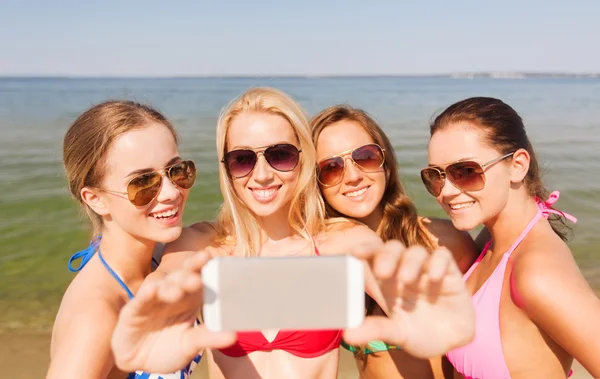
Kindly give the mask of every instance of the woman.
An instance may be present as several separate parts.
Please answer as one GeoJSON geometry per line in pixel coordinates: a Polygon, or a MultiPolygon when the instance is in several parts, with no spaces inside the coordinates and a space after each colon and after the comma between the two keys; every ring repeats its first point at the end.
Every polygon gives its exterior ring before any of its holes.
{"type": "MultiPolygon", "coordinates": [[[[393,315],[391,319],[373,319],[364,328],[346,336],[352,341],[361,341],[367,336],[375,335],[396,341],[406,339],[407,348],[414,349],[416,354],[440,353],[451,345],[464,343],[469,339],[470,303],[463,301],[462,291],[455,281],[460,275],[448,252],[442,249],[430,256],[420,249],[405,251],[402,266],[399,262],[402,248],[396,244],[380,246],[381,242],[374,233],[365,227],[342,221],[327,229],[325,222],[324,208],[314,174],[316,158],[308,122],[300,106],[285,94],[270,88],[250,89],[230,104],[220,116],[217,131],[217,152],[221,163],[220,180],[224,201],[216,227],[216,243],[210,249],[211,255],[249,257],[303,256],[347,253],[360,242],[368,242],[377,247],[361,251],[364,257],[373,255],[373,249],[381,252],[375,261],[390,262],[384,269],[385,275],[393,277],[382,290],[371,280],[370,289],[393,315]],[[433,271],[430,276],[449,289],[448,294],[431,303],[423,296],[411,300],[416,306],[409,309],[401,306],[402,295],[408,296],[410,291],[398,292],[407,278],[420,277],[424,264],[433,271]],[[447,330],[445,322],[438,325],[423,325],[434,313],[448,311],[448,323],[457,325],[457,329],[447,330]],[[427,334],[414,339],[411,334],[428,333],[436,329],[440,331],[438,340],[422,343],[427,334]],[[403,267],[408,273],[400,279],[393,267],[403,267]]],[[[173,263],[184,255],[171,253],[204,250],[214,236],[204,226],[186,229],[179,240],[169,245],[164,264],[178,268],[163,278],[148,281],[146,295],[138,297],[122,314],[112,343],[120,367],[164,370],[178,368],[190,354],[211,343],[207,338],[196,337],[197,332],[190,328],[190,320],[201,303],[200,269],[206,260],[206,250],[196,254],[185,264],[173,263]],[[186,340],[186,344],[176,344],[167,349],[160,341],[186,340]]],[[[341,331],[269,331],[236,333],[237,342],[226,349],[212,349],[207,355],[210,378],[337,378],[341,331]]],[[[411,281],[421,291],[430,291],[432,286],[419,287],[411,281]]]]}
{"type": "Polygon", "coordinates": [[[476,308],[476,339],[468,345],[449,352],[447,356],[457,372],[468,378],[564,378],[569,374],[573,359],[577,359],[594,377],[600,377],[600,301],[583,278],[565,241],[566,232],[561,217],[576,221],[574,217],[554,209],[553,205],[559,197],[558,191],[548,194],[541,180],[536,156],[526,133],[522,119],[512,107],[497,99],[476,96],[453,104],[440,114],[431,125],[431,138],[429,144],[429,165],[421,174],[425,186],[447,213],[457,229],[469,230],[483,223],[493,237],[464,277],[476,308]]]}
{"type": "MultiPolygon", "coordinates": [[[[453,253],[461,271],[465,272],[477,256],[477,249],[468,233],[456,230],[448,220],[431,219],[418,216],[415,206],[406,194],[399,177],[397,163],[392,144],[378,124],[364,111],[343,104],[324,109],[311,120],[312,135],[317,151],[317,176],[322,194],[326,202],[328,217],[345,216],[362,222],[379,235],[383,241],[397,239],[407,246],[424,245],[431,251],[440,246],[446,247],[453,253]]],[[[355,354],[361,378],[425,378],[433,376],[432,366],[429,361],[414,358],[397,346],[390,346],[380,341],[372,341],[363,348],[343,345],[355,354]]],[[[367,314],[383,315],[382,309],[367,295],[367,314]]],[[[441,377],[440,359],[432,360],[434,371],[441,377]]]]}
{"type": "MultiPolygon", "coordinates": [[[[64,139],[64,164],[70,191],[87,213],[92,223],[95,237],[89,247],[73,256],[69,262],[69,270],[80,272],[73,280],[66,291],[54,324],[51,347],[51,361],[46,378],[138,378],[136,373],[126,374],[116,369],[110,347],[110,339],[121,308],[132,298],[145,277],[151,273],[153,266],[153,250],[156,242],[169,242],[178,238],[182,230],[182,217],[189,190],[195,182],[196,170],[193,161],[182,160],[178,150],[176,133],[167,119],[152,107],[129,101],[108,101],[93,107],[82,114],[68,130],[64,139]],[[80,265],[74,268],[73,260],[82,258],[80,265]]],[[[166,379],[187,377],[200,358],[196,356],[179,372],[161,376],[166,379]]],[[[139,373],[144,378],[157,378],[153,374],[139,373]]]]}

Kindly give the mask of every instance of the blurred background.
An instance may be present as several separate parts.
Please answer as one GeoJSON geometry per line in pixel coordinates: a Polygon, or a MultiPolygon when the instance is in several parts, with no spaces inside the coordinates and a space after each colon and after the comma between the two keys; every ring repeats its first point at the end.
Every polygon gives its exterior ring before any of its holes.
{"type": "MultiPolygon", "coordinates": [[[[180,135],[183,157],[195,160],[200,172],[186,209],[185,223],[213,219],[221,198],[217,177],[215,130],[218,112],[234,97],[252,86],[269,85],[290,93],[312,115],[327,106],[346,102],[370,112],[391,136],[400,164],[401,176],[423,216],[445,216],[423,187],[417,173],[427,163],[426,150],[429,120],[452,102],[474,95],[499,97],[520,112],[542,165],[546,187],[562,191],[557,207],[578,217],[569,243],[582,271],[594,289],[600,294],[600,148],[600,53],[598,47],[600,3],[591,0],[567,3],[558,1],[506,1],[495,3],[430,1],[415,5],[396,1],[353,1],[254,2],[181,1],[174,3],[152,1],[106,2],[91,4],[60,0],[50,3],[39,1],[0,1],[0,198],[0,366],[12,378],[42,377],[47,369],[51,328],[63,291],[74,276],[67,269],[67,259],[75,252],[86,247],[90,236],[85,219],[68,193],[62,165],[62,137],[75,118],[89,106],[110,98],[131,99],[157,106],[173,123],[180,135]]],[[[341,373],[353,377],[352,361],[341,373]]]]}

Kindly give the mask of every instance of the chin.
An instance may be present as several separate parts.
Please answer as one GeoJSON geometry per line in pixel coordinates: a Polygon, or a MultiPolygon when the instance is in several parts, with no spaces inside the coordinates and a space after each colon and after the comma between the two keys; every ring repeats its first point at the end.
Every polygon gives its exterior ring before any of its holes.
{"type": "Polygon", "coordinates": [[[481,223],[477,220],[471,220],[464,218],[462,218],[450,217],[451,221],[453,225],[457,230],[464,231],[469,231],[474,229],[480,225],[481,223]]]}
{"type": "Polygon", "coordinates": [[[371,215],[374,211],[376,207],[365,204],[359,204],[357,207],[357,204],[344,204],[343,206],[337,207],[332,206],[335,210],[348,217],[355,219],[362,219],[367,217],[371,215]]]}
{"type": "Polygon", "coordinates": [[[182,233],[182,225],[177,225],[164,230],[158,231],[160,232],[153,233],[152,238],[154,241],[162,243],[169,243],[174,241],[179,238],[182,233]]]}

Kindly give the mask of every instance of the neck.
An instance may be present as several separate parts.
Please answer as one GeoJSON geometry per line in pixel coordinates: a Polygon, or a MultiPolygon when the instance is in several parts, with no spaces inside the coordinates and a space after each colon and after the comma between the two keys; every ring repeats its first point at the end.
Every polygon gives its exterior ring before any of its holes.
{"type": "Polygon", "coordinates": [[[264,217],[257,218],[260,226],[268,241],[278,241],[296,234],[290,227],[288,219],[289,211],[289,205],[282,208],[274,214],[264,217]]]}
{"type": "Polygon", "coordinates": [[[152,255],[156,242],[136,238],[121,229],[110,226],[105,226],[102,235],[102,239],[100,244],[100,248],[102,255],[112,268],[121,275],[123,280],[127,282],[131,281],[142,280],[151,272],[152,266],[152,255]]]}
{"type": "Polygon", "coordinates": [[[508,200],[501,212],[491,219],[484,223],[484,224],[490,232],[493,240],[491,250],[499,254],[504,254],[510,247],[524,230],[529,223],[536,215],[539,209],[534,199],[526,192],[525,187],[518,190],[510,192],[508,200]]]}
{"type": "Polygon", "coordinates": [[[376,232],[377,232],[383,219],[383,210],[382,208],[378,206],[372,213],[367,216],[363,218],[359,218],[358,220],[360,221],[372,230],[376,232]]]}

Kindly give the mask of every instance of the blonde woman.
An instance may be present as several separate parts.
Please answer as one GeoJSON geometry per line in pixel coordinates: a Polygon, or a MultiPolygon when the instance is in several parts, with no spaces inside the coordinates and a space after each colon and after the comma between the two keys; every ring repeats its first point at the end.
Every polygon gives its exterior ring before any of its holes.
{"type": "MultiPolygon", "coordinates": [[[[315,177],[316,156],[307,119],[301,107],[284,93],[270,88],[250,89],[230,104],[220,116],[217,131],[217,152],[221,163],[220,181],[224,202],[214,231],[203,223],[186,229],[181,238],[168,246],[164,266],[175,270],[164,278],[148,281],[145,294],[123,313],[113,339],[113,346],[117,362],[124,367],[151,367],[158,370],[167,370],[183,363],[180,354],[186,357],[201,346],[212,346],[209,336],[193,337],[198,333],[188,326],[198,310],[201,285],[198,279],[209,248],[212,255],[249,257],[301,256],[349,253],[361,242],[372,246],[357,252],[385,263],[374,272],[381,277],[399,278],[397,267],[404,267],[403,280],[388,280],[382,289],[370,280],[367,289],[392,315],[391,319],[373,318],[362,328],[346,335],[347,340],[358,341],[372,336],[400,343],[415,354],[428,356],[468,342],[472,335],[471,306],[460,278],[460,274],[449,252],[442,249],[430,255],[421,247],[404,252],[401,260],[402,245],[394,241],[384,246],[375,233],[366,227],[339,220],[332,227],[325,224],[324,208],[315,177]],[[433,281],[440,281],[448,291],[432,302],[426,296],[414,298],[414,291],[427,291],[430,287],[411,281],[411,291],[406,291],[404,280],[417,277],[428,280],[422,273],[429,270],[433,281]],[[402,307],[402,297],[410,294],[414,307],[402,307]],[[196,252],[185,265],[181,265],[182,252],[196,252]],[[449,316],[441,322],[436,312],[448,310],[449,316]],[[180,341],[167,349],[163,341],[180,341]],[[423,324],[428,318],[437,321],[438,325],[423,324]],[[426,337],[437,332],[438,339],[426,337]]],[[[282,331],[271,330],[239,333],[230,336],[232,345],[224,349],[214,349],[206,354],[211,378],[337,378],[342,331],[282,331]]]]}

